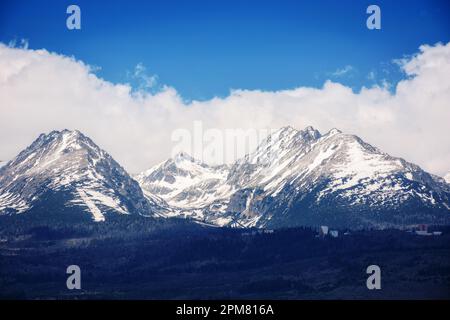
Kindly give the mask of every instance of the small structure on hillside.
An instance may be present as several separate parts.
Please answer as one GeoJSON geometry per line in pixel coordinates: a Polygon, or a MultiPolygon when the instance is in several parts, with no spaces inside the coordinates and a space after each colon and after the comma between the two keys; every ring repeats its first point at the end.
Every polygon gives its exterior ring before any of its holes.
{"type": "Polygon", "coordinates": [[[416,226],[415,234],[423,236],[429,236],[433,234],[431,233],[429,233],[428,230],[428,225],[424,224],[420,224],[416,226]]]}
{"type": "Polygon", "coordinates": [[[329,230],[328,226],[321,226],[319,230],[319,235],[323,237],[327,235],[328,235],[329,230]]]}
{"type": "Polygon", "coordinates": [[[319,230],[319,234],[318,237],[323,237],[330,236],[334,238],[337,238],[339,235],[339,231],[337,230],[332,230],[327,226],[320,226],[319,230]]]}
{"type": "Polygon", "coordinates": [[[408,228],[407,231],[407,232],[422,236],[439,236],[443,233],[440,231],[434,231],[430,232],[429,230],[429,226],[426,224],[419,224],[408,228]]]}

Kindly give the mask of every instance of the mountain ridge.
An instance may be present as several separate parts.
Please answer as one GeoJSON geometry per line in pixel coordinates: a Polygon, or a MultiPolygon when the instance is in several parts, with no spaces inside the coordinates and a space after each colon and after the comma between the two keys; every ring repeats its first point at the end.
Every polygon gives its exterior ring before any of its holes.
{"type": "MultiPolygon", "coordinates": [[[[214,199],[214,190],[203,191],[210,195],[209,202],[204,202],[202,207],[178,208],[177,213],[216,224],[230,226],[261,227],[298,225],[298,223],[307,224],[333,223],[345,226],[344,222],[338,222],[329,217],[333,208],[350,211],[357,208],[358,212],[372,212],[373,217],[384,210],[394,215],[400,215],[394,219],[380,219],[361,214],[360,219],[354,216],[350,219],[359,227],[370,227],[397,226],[404,222],[408,223],[428,221],[448,221],[449,199],[449,189],[442,178],[426,173],[420,167],[401,158],[393,157],[365,142],[357,136],[343,133],[337,129],[333,129],[323,135],[311,126],[299,131],[290,127],[284,127],[267,137],[255,150],[230,165],[226,179],[212,185],[212,189],[222,190],[214,199]],[[302,216],[308,216],[310,212],[321,212],[316,215],[329,216],[325,219],[313,218],[296,220],[302,216]],[[429,218],[419,219],[420,213],[401,213],[403,207],[405,211],[416,210],[424,210],[429,218]],[[297,216],[290,219],[284,217],[288,214],[297,216]],[[437,213],[440,219],[433,219],[437,213]]],[[[176,191],[186,197],[195,197],[188,188],[176,191]]],[[[138,181],[145,190],[146,185],[142,183],[143,173],[138,181]]],[[[164,168],[154,169],[164,176],[164,168]]],[[[157,190],[157,181],[149,181],[155,183],[153,191],[157,190]]],[[[166,199],[170,205],[172,199],[166,199]]]]}
{"type": "Polygon", "coordinates": [[[216,226],[275,228],[301,226],[315,226],[324,224],[344,228],[371,228],[402,227],[409,224],[422,223],[448,224],[450,220],[450,186],[443,178],[427,173],[416,165],[385,153],[354,135],[344,133],[334,128],[324,134],[310,126],[302,130],[284,127],[267,136],[256,149],[229,165],[209,166],[184,152],[132,177],[107,153],[79,131],[63,130],[42,134],[16,157],[0,168],[0,214],[17,214],[37,210],[54,212],[79,209],[96,222],[104,221],[109,214],[136,215],[151,217],[181,217],[216,226]]]}

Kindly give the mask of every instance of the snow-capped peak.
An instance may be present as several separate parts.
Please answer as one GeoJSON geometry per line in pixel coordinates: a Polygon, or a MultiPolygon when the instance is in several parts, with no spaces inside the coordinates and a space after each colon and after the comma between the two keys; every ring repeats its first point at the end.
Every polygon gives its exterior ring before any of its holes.
{"type": "Polygon", "coordinates": [[[174,207],[184,207],[205,205],[211,201],[208,200],[210,192],[218,192],[213,187],[223,183],[227,177],[228,171],[227,166],[210,166],[196,159],[184,152],[180,152],[173,157],[136,176],[136,178],[144,190],[150,194],[157,195],[174,207]]]}
{"type": "Polygon", "coordinates": [[[190,155],[187,153],[183,151],[176,153],[175,156],[173,158],[174,161],[178,163],[179,162],[185,161],[194,162],[199,162],[199,161],[195,159],[190,155]]]}
{"type": "Polygon", "coordinates": [[[104,213],[110,211],[126,214],[131,213],[150,214],[150,205],[143,195],[139,186],[111,156],[101,149],[90,139],[77,130],[67,130],[53,131],[48,134],[41,134],[32,144],[6,165],[0,169],[0,211],[23,212],[31,209],[45,192],[60,192],[69,194],[69,206],[81,206],[91,213],[95,221],[105,221],[104,213]]]}
{"type": "MultiPolygon", "coordinates": [[[[401,206],[431,207],[438,212],[449,211],[448,190],[444,190],[438,181],[417,166],[402,159],[389,156],[354,135],[346,134],[335,128],[323,135],[311,126],[299,131],[289,126],[276,131],[263,140],[256,150],[239,159],[229,167],[218,170],[195,161],[181,161],[177,163],[170,160],[152,169],[152,174],[143,175],[139,181],[143,188],[164,198],[168,203],[177,207],[180,213],[221,225],[266,226],[283,217],[286,213],[294,214],[298,207],[305,206],[306,212],[313,211],[341,210],[346,213],[364,209],[369,212],[380,210],[400,210],[401,206]]],[[[304,219],[310,223],[321,215],[304,219]]],[[[280,221],[283,226],[290,225],[285,221],[280,221]]]]}
{"type": "Polygon", "coordinates": [[[313,126],[299,131],[291,127],[285,127],[270,135],[251,153],[238,160],[230,166],[210,166],[182,152],[137,176],[141,188],[112,157],[79,131],[63,130],[40,135],[29,147],[0,169],[0,214],[20,213],[32,210],[55,211],[42,204],[50,198],[57,203],[56,211],[80,207],[96,221],[103,221],[111,213],[172,216],[181,215],[220,225],[239,226],[292,226],[300,223],[313,224],[333,223],[348,227],[358,225],[376,225],[382,223],[399,224],[398,214],[412,222],[423,221],[441,222],[449,220],[450,200],[450,188],[441,178],[430,175],[417,166],[384,153],[354,135],[346,134],[334,128],[322,136],[313,126]],[[414,212],[428,212],[407,216],[404,208],[414,212]]]}
{"type": "Polygon", "coordinates": [[[342,131],[338,130],[340,129],[334,128],[330,130],[326,135],[326,136],[330,136],[329,137],[334,135],[342,133],[342,131]]]}
{"type": "Polygon", "coordinates": [[[321,137],[321,135],[319,131],[315,129],[311,126],[309,126],[304,129],[304,130],[299,131],[303,133],[302,135],[304,136],[308,136],[312,138],[313,139],[317,139],[321,137]]]}
{"type": "Polygon", "coordinates": [[[320,132],[311,126],[309,126],[302,130],[295,129],[290,126],[286,126],[281,128],[273,133],[274,134],[269,135],[266,141],[271,142],[269,141],[275,142],[281,140],[285,141],[293,139],[293,138],[300,139],[300,138],[306,140],[306,141],[315,140],[321,137],[320,132]]]}
{"type": "Polygon", "coordinates": [[[66,129],[61,131],[53,131],[48,134],[41,134],[35,141],[8,164],[8,166],[17,168],[16,171],[27,172],[42,172],[50,169],[53,170],[55,166],[62,165],[66,167],[70,164],[73,166],[78,165],[84,161],[89,162],[95,162],[105,157],[106,153],[96,146],[92,141],[77,130],[71,131],[66,129]]]}

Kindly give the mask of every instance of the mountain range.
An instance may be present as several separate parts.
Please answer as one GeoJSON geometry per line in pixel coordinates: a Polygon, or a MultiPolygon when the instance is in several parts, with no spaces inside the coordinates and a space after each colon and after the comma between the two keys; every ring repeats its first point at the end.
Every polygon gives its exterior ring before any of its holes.
{"type": "Polygon", "coordinates": [[[35,212],[60,217],[82,218],[99,222],[107,220],[110,215],[134,215],[165,218],[182,217],[216,226],[272,228],[327,225],[339,228],[396,228],[418,223],[445,224],[450,223],[450,185],[442,178],[426,172],[416,165],[386,154],[355,136],[333,129],[324,134],[311,127],[300,130],[285,126],[269,136],[251,153],[229,165],[212,166],[195,159],[183,152],[133,177],[128,174],[112,157],[79,131],[62,130],[40,135],[32,144],[0,169],[0,215],[26,214],[35,212]]]}

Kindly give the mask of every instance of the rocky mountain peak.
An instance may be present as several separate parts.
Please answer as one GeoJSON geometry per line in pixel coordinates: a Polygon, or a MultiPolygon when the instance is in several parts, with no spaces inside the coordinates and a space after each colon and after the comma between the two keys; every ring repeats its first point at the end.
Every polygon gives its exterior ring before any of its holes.
{"type": "Polygon", "coordinates": [[[0,170],[0,213],[5,210],[9,212],[24,212],[34,207],[45,194],[61,194],[60,198],[71,199],[65,202],[68,207],[77,206],[83,207],[92,214],[95,221],[101,221],[105,220],[104,212],[116,212],[124,214],[135,213],[148,216],[152,211],[151,205],[144,196],[140,187],[128,174],[109,154],[102,150],[89,138],[78,130],[53,131],[47,134],[42,134],[27,148],[0,170]]]}

